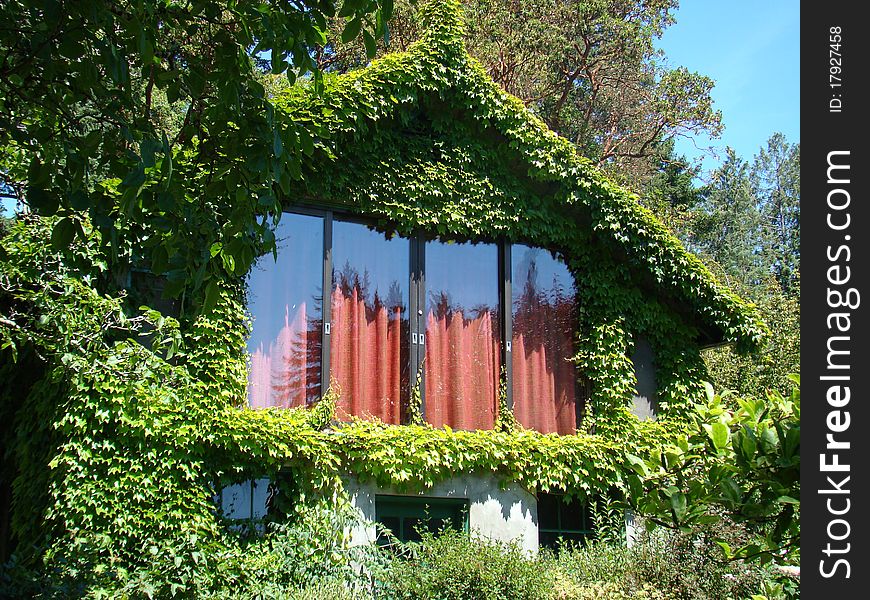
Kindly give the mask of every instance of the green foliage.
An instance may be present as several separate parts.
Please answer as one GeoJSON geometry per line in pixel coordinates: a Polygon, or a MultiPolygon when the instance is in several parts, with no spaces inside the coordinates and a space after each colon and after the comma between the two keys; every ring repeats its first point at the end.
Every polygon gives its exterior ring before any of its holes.
{"type": "MultiPolygon", "coordinates": [[[[738,156],[729,148],[725,162],[713,173],[710,184],[689,195],[679,194],[687,199],[688,218],[681,223],[681,237],[686,238],[690,247],[718,266],[732,285],[763,286],[769,276],[774,276],[783,292],[796,297],[799,283],[800,239],[800,145],[788,142],[782,134],[775,132],[750,162],[738,156]]],[[[657,184],[673,189],[669,177],[657,184]]]]}
{"type": "Polygon", "coordinates": [[[721,560],[718,548],[708,540],[696,536],[658,531],[653,535],[642,535],[631,547],[613,544],[595,544],[562,552],[549,560],[556,579],[555,597],[567,600],[642,598],[658,599],[715,600],[727,598],[747,598],[762,591],[772,576],[758,565],[738,561],[726,562],[721,560]]]}
{"type": "MultiPolygon", "coordinates": [[[[0,106],[0,173],[3,183],[40,214],[59,215],[53,240],[57,248],[67,247],[73,237],[86,238],[75,215],[86,212],[112,259],[145,260],[154,272],[167,273],[177,295],[183,284],[214,289],[223,272],[246,273],[280,207],[274,194],[297,174],[306,146],[295,125],[280,122],[259,78],[255,58],[268,52],[271,72],[285,75],[291,82],[313,71],[313,80],[321,80],[310,55],[313,48],[325,44],[326,19],[337,12],[334,0],[237,2],[213,0],[99,1],[9,0],[0,9],[0,106]],[[222,249],[210,255],[202,251],[217,245],[222,249]],[[130,255],[134,239],[137,253],[130,255]]],[[[383,35],[388,14],[376,0],[349,0],[341,4],[340,14],[351,21],[354,37],[366,22],[366,36],[383,35]]]]}
{"type": "MultiPolygon", "coordinates": [[[[636,0],[571,2],[564,0],[463,0],[466,23],[463,42],[499,87],[518,98],[552,129],[577,146],[578,151],[637,192],[643,188],[662,146],[678,136],[703,133],[716,137],[721,129],[721,114],[713,108],[710,92],[714,84],[710,78],[665,64],[663,52],[655,50],[656,41],[674,20],[675,1],[640,2],[636,0]]],[[[346,45],[338,39],[343,22],[331,22],[328,34],[333,44],[318,56],[318,63],[331,72],[346,72],[366,65],[371,54],[361,39],[346,45]]],[[[378,44],[381,52],[406,51],[425,28],[416,2],[399,0],[390,23],[389,44],[378,44]]]]}
{"type": "Polygon", "coordinates": [[[768,140],[766,148],[762,148],[754,158],[751,180],[754,193],[759,202],[762,218],[767,260],[782,289],[796,297],[800,293],[795,287],[799,281],[798,276],[800,268],[800,145],[789,143],[783,134],[776,133],[768,140]]]}
{"type": "Polygon", "coordinates": [[[467,534],[448,530],[437,536],[424,532],[422,542],[410,544],[407,549],[408,556],[397,557],[386,574],[384,598],[399,599],[489,600],[515,600],[550,597],[551,583],[549,575],[525,555],[519,547],[469,538],[467,534]]]}
{"type": "Polygon", "coordinates": [[[701,254],[711,258],[724,269],[725,273],[736,281],[748,284],[759,282],[766,277],[766,266],[760,251],[763,246],[761,216],[756,198],[752,191],[749,173],[750,165],[729,147],[726,159],[713,175],[713,179],[702,201],[692,226],[690,246],[694,248],[701,254]]]}
{"type": "Polygon", "coordinates": [[[181,544],[159,554],[154,551],[148,564],[131,575],[120,593],[134,597],[167,597],[181,590],[193,598],[281,598],[289,595],[305,597],[305,590],[320,589],[321,598],[331,597],[323,589],[333,590],[334,597],[356,598],[370,593],[374,585],[373,576],[387,567],[387,558],[373,545],[350,546],[349,529],[358,524],[358,516],[348,507],[336,510],[320,505],[314,505],[301,511],[291,523],[266,523],[262,532],[238,535],[233,544],[216,553],[202,553],[200,561],[192,564],[179,561],[178,557],[198,550],[196,543],[181,544]]]}
{"type": "Polygon", "coordinates": [[[739,288],[743,296],[754,300],[762,317],[772,333],[757,353],[751,356],[737,354],[732,348],[726,346],[705,350],[703,354],[709,371],[711,381],[717,389],[733,390],[742,396],[766,397],[768,390],[776,390],[784,396],[788,395],[792,387],[788,374],[800,372],[800,280],[796,277],[787,291],[783,291],[779,282],[771,277],[765,285],[754,288],[739,288]]]}
{"type": "MultiPolygon", "coordinates": [[[[800,394],[798,386],[787,399],[776,391],[770,392],[767,399],[735,398],[727,405],[728,396],[718,396],[708,384],[707,403],[698,405],[694,423],[687,438],[679,438],[643,457],[628,454],[628,462],[635,473],[628,478],[631,505],[651,523],[687,531],[693,528],[701,528],[718,541],[726,557],[789,561],[797,555],[800,532],[799,516],[800,494],[800,394]],[[752,537],[736,548],[716,532],[724,516],[746,528],[752,537]]],[[[792,376],[795,383],[799,385],[799,377],[792,376]]]]}

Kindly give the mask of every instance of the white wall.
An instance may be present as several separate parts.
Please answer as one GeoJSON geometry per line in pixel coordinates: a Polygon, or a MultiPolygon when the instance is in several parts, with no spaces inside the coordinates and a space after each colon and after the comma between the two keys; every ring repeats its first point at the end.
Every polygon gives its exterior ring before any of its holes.
{"type": "MultiPolygon", "coordinates": [[[[431,490],[415,495],[417,496],[467,499],[469,503],[469,528],[472,536],[504,542],[513,541],[530,554],[536,553],[538,548],[538,531],[537,502],[534,496],[516,484],[508,484],[505,489],[501,489],[497,480],[492,476],[460,475],[435,485],[431,490]]],[[[374,522],[376,518],[375,507],[375,497],[379,494],[401,495],[390,489],[379,488],[371,483],[361,484],[354,478],[346,476],[344,483],[352,503],[365,521],[374,522]]],[[[352,531],[352,542],[360,544],[375,540],[376,530],[374,526],[359,526],[352,531]]]]}

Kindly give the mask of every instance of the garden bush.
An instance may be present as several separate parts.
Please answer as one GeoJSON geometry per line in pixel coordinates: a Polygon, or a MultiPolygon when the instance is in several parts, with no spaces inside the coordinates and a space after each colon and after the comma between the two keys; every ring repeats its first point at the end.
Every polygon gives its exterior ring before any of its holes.
{"type": "Polygon", "coordinates": [[[445,531],[438,535],[424,533],[422,542],[407,544],[407,556],[396,555],[383,583],[382,596],[391,599],[500,600],[550,598],[553,578],[538,563],[514,544],[502,544],[471,538],[466,534],[454,531],[445,531]]]}
{"type": "Polygon", "coordinates": [[[764,593],[766,580],[770,577],[768,571],[759,565],[738,560],[725,561],[719,547],[701,536],[658,530],[642,534],[632,547],[607,543],[594,543],[585,547],[563,550],[557,556],[543,557],[542,561],[549,561],[556,576],[557,586],[556,597],[565,600],[584,600],[588,598],[636,598],[694,600],[719,600],[729,598],[743,599],[764,593]]]}

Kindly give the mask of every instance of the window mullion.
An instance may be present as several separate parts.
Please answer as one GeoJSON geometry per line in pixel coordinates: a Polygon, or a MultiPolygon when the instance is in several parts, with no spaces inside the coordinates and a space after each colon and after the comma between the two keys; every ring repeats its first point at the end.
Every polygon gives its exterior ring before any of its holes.
{"type": "Polygon", "coordinates": [[[417,247],[417,264],[416,268],[417,276],[417,299],[415,311],[417,338],[418,342],[416,346],[417,364],[419,375],[415,371],[413,383],[419,381],[420,412],[424,422],[426,418],[425,375],[424,361],[425,357],[426,307],[425,257],[425,240],[422,235],[418,235],[414,242],[417,247]]]}
{"type": "Polygon", "coordinates": [[[418,293],[417,294],[418,268],[418,250],[415,238],[410,238],[409,243],[409,311],[408,322],[409,326],[408,331],[409,363],[409,403],[413,392],[413,387],[415,383],[418,366],[418,362],[416,342],[418,293]]]}
{"type": "Polygon", "coordinates": [[[499,246],[500,311],[500,315],[502,324],[501,331],[502,342],[501,347],[501,357],[504,367],[506,398],[508,407],[512,412],[513,408],[512,383],[512,303],[511,246],[509,242],[503,241],[499,246]]]}
{"type": "Polygon", "coordinates": [[[322,301],[322,310],[321,375],[321,387],[322,395],[325,395],[330,385],[330,351],[331,319],[332,275],[332,235],[333,215],[332,211],[326,211],[324,217],[323,256],[322,301]]]}

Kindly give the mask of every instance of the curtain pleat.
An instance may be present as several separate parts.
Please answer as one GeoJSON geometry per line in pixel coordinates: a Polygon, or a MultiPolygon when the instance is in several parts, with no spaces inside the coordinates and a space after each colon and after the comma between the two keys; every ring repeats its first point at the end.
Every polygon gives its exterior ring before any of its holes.
{"type": "Polygon", "coordinates": [[[500,356],[498,338],[495,334],[491,314],[487,311],[472,319],[465,319],[461,310],[437,317],[430,311],[427,317],[425,348],[425,396],[426,420],[437,428],[447,425],[455,429],[473,430],[478,429],[491,429],[494,425],[497,412],[497,395],[500,370],[500,356]]]}
{"type": "Polygon", "coordinates": [[[512,344],[513,397],[514,413],[519,423],[528,428],[547,433],[572,434],[576,428],[576,390],[574,365],[568,360],[572,355],[571,329],[559,326],[570,316],[571,304],[553,306],[542,303],[535,305],[532,310],[525,310],[514,316],[512,344]]]}
{"type": "Polygon", "coordinates": [[[401,343],[402,308],[397,306],[389,309],[376,301],[370,308],[360,295],[358,287],[354,287],[347,295],[338,287],[332,292],[332,328],[330,341],[332,382],[338,387],[339,393],[337,412],[339,418],[346,420],[353,416],[379,419],[386,423],[402,424],[401,379],[402,366],[401,343]]]}

